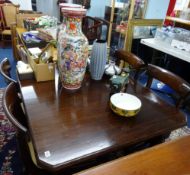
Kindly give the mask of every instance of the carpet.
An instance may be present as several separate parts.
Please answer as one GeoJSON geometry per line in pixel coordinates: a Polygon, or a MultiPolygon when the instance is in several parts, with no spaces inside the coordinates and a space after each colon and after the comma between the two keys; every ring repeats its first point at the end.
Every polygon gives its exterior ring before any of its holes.
{"type": "Polygon", "coordinates": [[[183,136],[190,135],[190,127],[189,129],[186,125],[185,127],[180,128],[176,130],[172,131],[170,135],[165,141],[166,142],[177,139],[178,138],[183,136]]]}
{"type": "Polygon", "coordinates": [[[4,111],[3,113],[2,101],[3,89],[0,89],[0,175],[21,175],[22,168],[22,164],[20,159],[19,156],[17,146],[15,133],[15,129],[9,121],[5,115],[4,111]]]}

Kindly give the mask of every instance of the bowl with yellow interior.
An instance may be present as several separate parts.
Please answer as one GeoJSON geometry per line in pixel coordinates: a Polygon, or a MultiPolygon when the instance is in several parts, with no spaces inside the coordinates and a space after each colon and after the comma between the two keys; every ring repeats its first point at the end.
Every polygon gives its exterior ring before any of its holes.
{"type": "Polygon", "coordinates": [[[125,93],[115,93],[117,94],[113,94],[110,98],[110,106],[113,111],[114,112],[119,115],[121,116],[128,117],[132,117],[136,115],[137,115],[140,110],[142,105],[140,99],[135,96],[131,94],[125,93]]]}

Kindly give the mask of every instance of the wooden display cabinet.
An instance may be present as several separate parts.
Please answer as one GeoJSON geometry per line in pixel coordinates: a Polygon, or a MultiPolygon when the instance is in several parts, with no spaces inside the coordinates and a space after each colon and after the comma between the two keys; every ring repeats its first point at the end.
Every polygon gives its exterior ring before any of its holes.
{"type": "MultiPolygon", "coordinates": [[[[106,17],[110,24],[108,38],[108,45],[114,52],[114,49],[124,49],[128,51],[131,51],[133,36],[135,27],[147,27],[145,26],[161,27],[163,24],[163,18],[157,17],[157,19],[145,19],[145,18],[147,14],[148,13],[145,13],[150,11],[150,7],[153,8],[154,2],[150,0],[146,0],[138,1],[143,4],[141,4],[141,8],[142,8],[140,12],[137,12],[137,7],[138,7],[135,0],[123,0],[123,9],[122,9],[121,5],[119,11],[117,4],[119,0],[112,0],[111,7],[107,8],[105,15],[105,19],[106,17]],[[124,8],[126,11],[126,3],[130,3],[128,10],[127,16],[125,15],[119,18],[118,19],[119,12],[121,16],[121,13],[124,8]],[[121,31],[117,30],[117,25],[119,25],[124,22],[126,25],[125,29],[121,31]],[[110,18],[108,18],[108,14],[110,14],[110,18]],[[119,19],[119,21],[116,20],[119,19]]],[[[163,10],[157,9],[161,11],[162,16],[165,16],[165,11],[163,10]]],[[[154,4],[156,5],[159,3],[157,2],[154,4]]]]}
{"type": "Polygon", "coordinates": [[[140,6],[139,4],[135,4],[136,1],[134,0],[123,0],[123,2],[118,2],[118,0],[112,0],[111,5],[112,6],[106,6],[105,13],[105,19],[109,21],[110,24],[108,38],[108,46],[112,47],[110,48],[118,49],[125,48],[126,43],[126,39],[127,33],[128,32],[127,27],[130,21],[130,20],[140,18],[141,20],[144,16],[146,9],[147,4],[147,0],[142,0],[140,6]],[[137,9],[136,11],[137,7],[139,7],[140,13],[138,13],[137,9]]]}

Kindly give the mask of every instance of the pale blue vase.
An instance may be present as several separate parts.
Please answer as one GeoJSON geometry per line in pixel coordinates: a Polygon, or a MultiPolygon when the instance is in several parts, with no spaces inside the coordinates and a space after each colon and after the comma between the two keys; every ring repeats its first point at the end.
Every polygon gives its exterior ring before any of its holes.
{"type": "Polygon", "coordinates": [[[91,78],[95,80],[101,80],[104,73],[105,65],[106,65],[107,55],[107,44],[105,40],[95,40],[93,44],[91,55],[90,62],[90,70],[91,78]]]}

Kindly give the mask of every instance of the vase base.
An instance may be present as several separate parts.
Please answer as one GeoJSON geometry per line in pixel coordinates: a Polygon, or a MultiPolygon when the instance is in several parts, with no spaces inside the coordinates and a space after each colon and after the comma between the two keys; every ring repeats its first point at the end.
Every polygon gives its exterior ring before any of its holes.
{"type": "Polygon", "coordinates": [[[102,79],[102,77],[92,77],[91,75],[91,79],[98,81],[102,79]]]}
{"type": "Polygon", "coordinates": [[[80,88],[82,86],[80,85],[70,85],[62,83],[63,88],[64,88],[68,90],[76,90],[80,88]]]}

